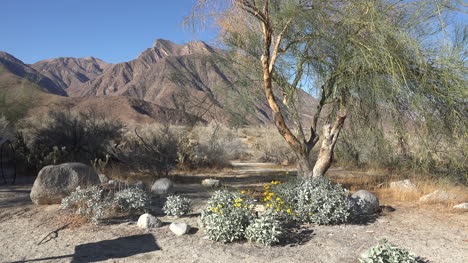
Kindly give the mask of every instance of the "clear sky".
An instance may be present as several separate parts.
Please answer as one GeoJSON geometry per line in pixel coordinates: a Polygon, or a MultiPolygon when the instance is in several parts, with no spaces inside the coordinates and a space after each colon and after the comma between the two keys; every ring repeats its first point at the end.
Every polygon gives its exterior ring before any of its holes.
{"type": "Polygon", "coordinates": [[[195,35],[181,25],[183,18],[189,14],[194,4],[194,0],[48,0],[0,0],[0,19],[2,23],[0,27],[0,51],[4,51],[9,53],[26,63],[34,63],[43,59],[59,57],[82,57],[93,56],[112,63],[133,60],[145,49],[151,47],[155,39],[160,38],[167,39],[180,44],[197,39],[209,42],[214,38],[215,34],[213,29],[195,35]]]}

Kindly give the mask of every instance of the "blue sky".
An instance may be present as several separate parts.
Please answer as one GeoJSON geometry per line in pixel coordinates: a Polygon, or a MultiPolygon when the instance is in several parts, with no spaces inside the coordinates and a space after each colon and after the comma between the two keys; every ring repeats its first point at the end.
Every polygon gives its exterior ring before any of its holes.
{"type": "Polygon", "coordinates": [[[82,57],[93,56],[112,63],[133,60],[145,49],[150,47],[156,38],[167,39],[179,44],[198,39],[210,42],[216,36],[213,29],[195,35],[180,25],[183,18],[189,14],[194,4],[195,0],[176,0],[170,1],[158,0],[15,0],[1,0],[0,7],[0,15],[2,22],[0,29],[0,51],[6,51],[26,63],[34,63],[40,60],[57,57],[82,57]]]}

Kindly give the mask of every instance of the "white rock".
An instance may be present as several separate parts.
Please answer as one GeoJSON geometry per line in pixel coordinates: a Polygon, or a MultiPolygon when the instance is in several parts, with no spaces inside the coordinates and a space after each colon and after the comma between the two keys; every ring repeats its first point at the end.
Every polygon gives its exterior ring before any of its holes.
{"type": "Polygon", "coordinates": [[[98,176],[101,183],[102,184],[107,184],[109,182],[109,178],[104,174],[99,174],[98,176]]]}
{"type": "Polygon", "coordinates": [[[159,219],[152,215],[147,213],[145,213],[139,217],[137,224],[138,227],[143,228],[157,228],[162,226],[162,222],[159,219]]]}
{"type": "Polygon", "coordinates": [[[157,180],[156,180],[152,187],[151,188],[151,192],[155,194],[162,195],[168,194],[172,192],[173,186],[173,184],[171,180],[167,178],[162,178],[157,180]]]}
{"type": "Polygon", "coordinates": [[[416,185],[415,185],[408,179],[405,180],[393,182],[390,183],[390,188],[396,189],[403,192],[410,192],[415,191],[417,190],[416,185]]]}
{"type": "Polygon", "coordinates": [[[203,186],[215,188],[220,186],[220,180],[212,179],[203,179],[201,183],[203,186]]]}
{"type": "Polygon", "coordinates": [[[456,199],[456,195],[452,194],[442,190],[437,190],[429,194],[422,196],[419,201],[424,202],[443,202],[452,200],[456,199]]]}
{"type": "Polygon", "coordinates": [[[462,209],[468,209],[468,203],[463,203],[453,206],[453,208],[462,209]]]}
{"type": "Polygon", "coordinates": [[[190,228],[191,227],[187,224],[182,222],[173,222],[169,227],[172,232],[177,235],[180,236],[184,234],[188,233],[188,232],[190,228]]]}
{"type": "Polygon", "coordinates": [[[378,212],[380,207],[378,198],[373,194],[365,190],[359,190],[351,196],[352,201],[354,206],[355,212],[359,214],[370,215],[375,213],[378,212]]]}

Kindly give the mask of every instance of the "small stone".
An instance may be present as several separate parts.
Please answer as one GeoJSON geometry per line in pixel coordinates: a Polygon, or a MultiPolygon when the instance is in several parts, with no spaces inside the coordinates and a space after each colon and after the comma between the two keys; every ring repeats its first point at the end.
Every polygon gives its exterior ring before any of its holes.
{"type": "Polygon", "coordinates": [[[104,174],[99,174],[98,176],[101,183],[102,184],[107,184],[109,182],[109,178],[104,174]]]}
{"type": "Polygon", "coordinates": [[[173,222],[169,227],[171,231],[175,234],[179,236],[186,234],[190,230],[190,226],[188,224],[181,222],[173,222]]]}
{"type": "Polygon", "coordinates": [[[463,203],[453,206],[453,208],[460,209],[468,209],[468,203],[463,203]]]}
{"type": "Polygon", "coordinates": [[[456,196],[452,194],[442,190],[437,190],[429,194],[422,196],[419,201],[422,202],[444,202],[456,199],[456,196]]]}
{"type": "Polygon", "coordinates": [[[168,194],[172,192],[173,186],[173,184],[171,180],[167,178],[162,178],[157,180],[156,180],[152,187],[151,188],[151,192],[155,194],[162,195],[168,194]]]}
{"type": "Polygon", "coordinates": [[[351,199],[353,203],[354,209],[354,210],[357,214],[366,215],[371,215],[379,211],[380,207],[378,198],[373,194],[365,190],[359,190],[351,196],[351,199]]]}
{"type": "Polygon", "coordinates": [[[415,185],[408,179],[405,180],[393,182],[390,183],[390,188],[400,190],[398,191],[407,192],[412,192],[417,190],[416,185],[415,185]]]}
{"type": "Polygon", "coordinates": [[[212,179],[205,179],[201,181],[201,184],[204,186],[208,187],[215,188],[220,186],[220,180],[212,179]]]}
{"type": "Polygon", "coordinates": [[[143,228],[157,228],[162,226],[162,222],[159,219],[152,215],[147,213],[145,213],[139,217],[137,224],[138,227],[143,228]]]}
{"type": "Polygon", "coordinates": [[[146,187],[145,183],[141,181],[137,181],[137,182],[130,185],[132,187],[137,188],[143,190],[147,189],[146,188],[146,187]]]}

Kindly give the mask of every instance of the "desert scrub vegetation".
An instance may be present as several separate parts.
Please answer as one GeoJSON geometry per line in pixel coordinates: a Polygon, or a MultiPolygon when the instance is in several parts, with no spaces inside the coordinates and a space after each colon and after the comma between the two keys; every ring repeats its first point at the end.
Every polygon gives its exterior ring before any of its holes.
{"type": "Polygon", "coordinates": [[[190,199],[188,198],[176,195],[172,195],[168,196],[163,208],[164,213],[169,216],[175,216],[180,217],[185,215],[191,212],[192,210],[192,203],[190,199]]]}
{"type": "Polygon", "coordinates": [[[260,128],[257,132],[253,133],[254,135],[252,139],[253,156],[257,161],[266,162],[272,162],[278,164],[285,164],[292,165],[296,163],[296,156],[291,148],[276,130],[277,129],[260,128]]]}
{"type": "Polygon", "coordinates": [[[253,192],[249,191],[233,192],[222,190],[215,192],[210,198],[207,205],[202,211],[200,219],[203,227],[211,240],[218,241],[225,243],[244,239],[266,245],[272,245],[278,243],[288,228],[296,224],[313,223],[323,225],[339,224],[348,222],[352,212],[352,205],[347,191],[338,184],[333,184],[328,178],[322,177],[304,178],[296,178],[284,183],[276,180],[264,185],[265,191],[258,196],[253,192]],[[263,213],[257,213],[258,206],[263,206],[263,213]]]}
{"type": "Polygon", "coordinates": [[[381,239],[378,244],[370,248],[359,260],[362,263],[378,263],[382,262],[387,263],[420,263],[424,262],[422,259],[411,253],[405,249],[389,243],[387,239],[381,239]]]}
{"type": "Polygon", "coordinates": [[[108,191],[99,186],[93,186],[85,189],[78,187],[68,196],[61,200],[61,208],[83,216],[93,224],[99,224],[104,217],[111,215],[117,212],[123,212],[128,214],[136,212],[149,212],[151,205],[151,195],[143,190],[137,188],[131,187],[117,191],[108,191]]]}
{"type": "Polygon", "coordinates": [[[34,170],[40,170],[44,165],[55,164],[65,162],[77,162],[90,163],[91,160],[100,159],[104,159],[111,149],[116,141],[119,141],[123,133],[124,125],[118,121],[108,120],[105,117],[92,112],[84,113],[76,113],[68,111],[52,111],[45,117],[26,120],[22,123],[16,137],[15,147],[18,157],[25,165],[34,170]]]}

